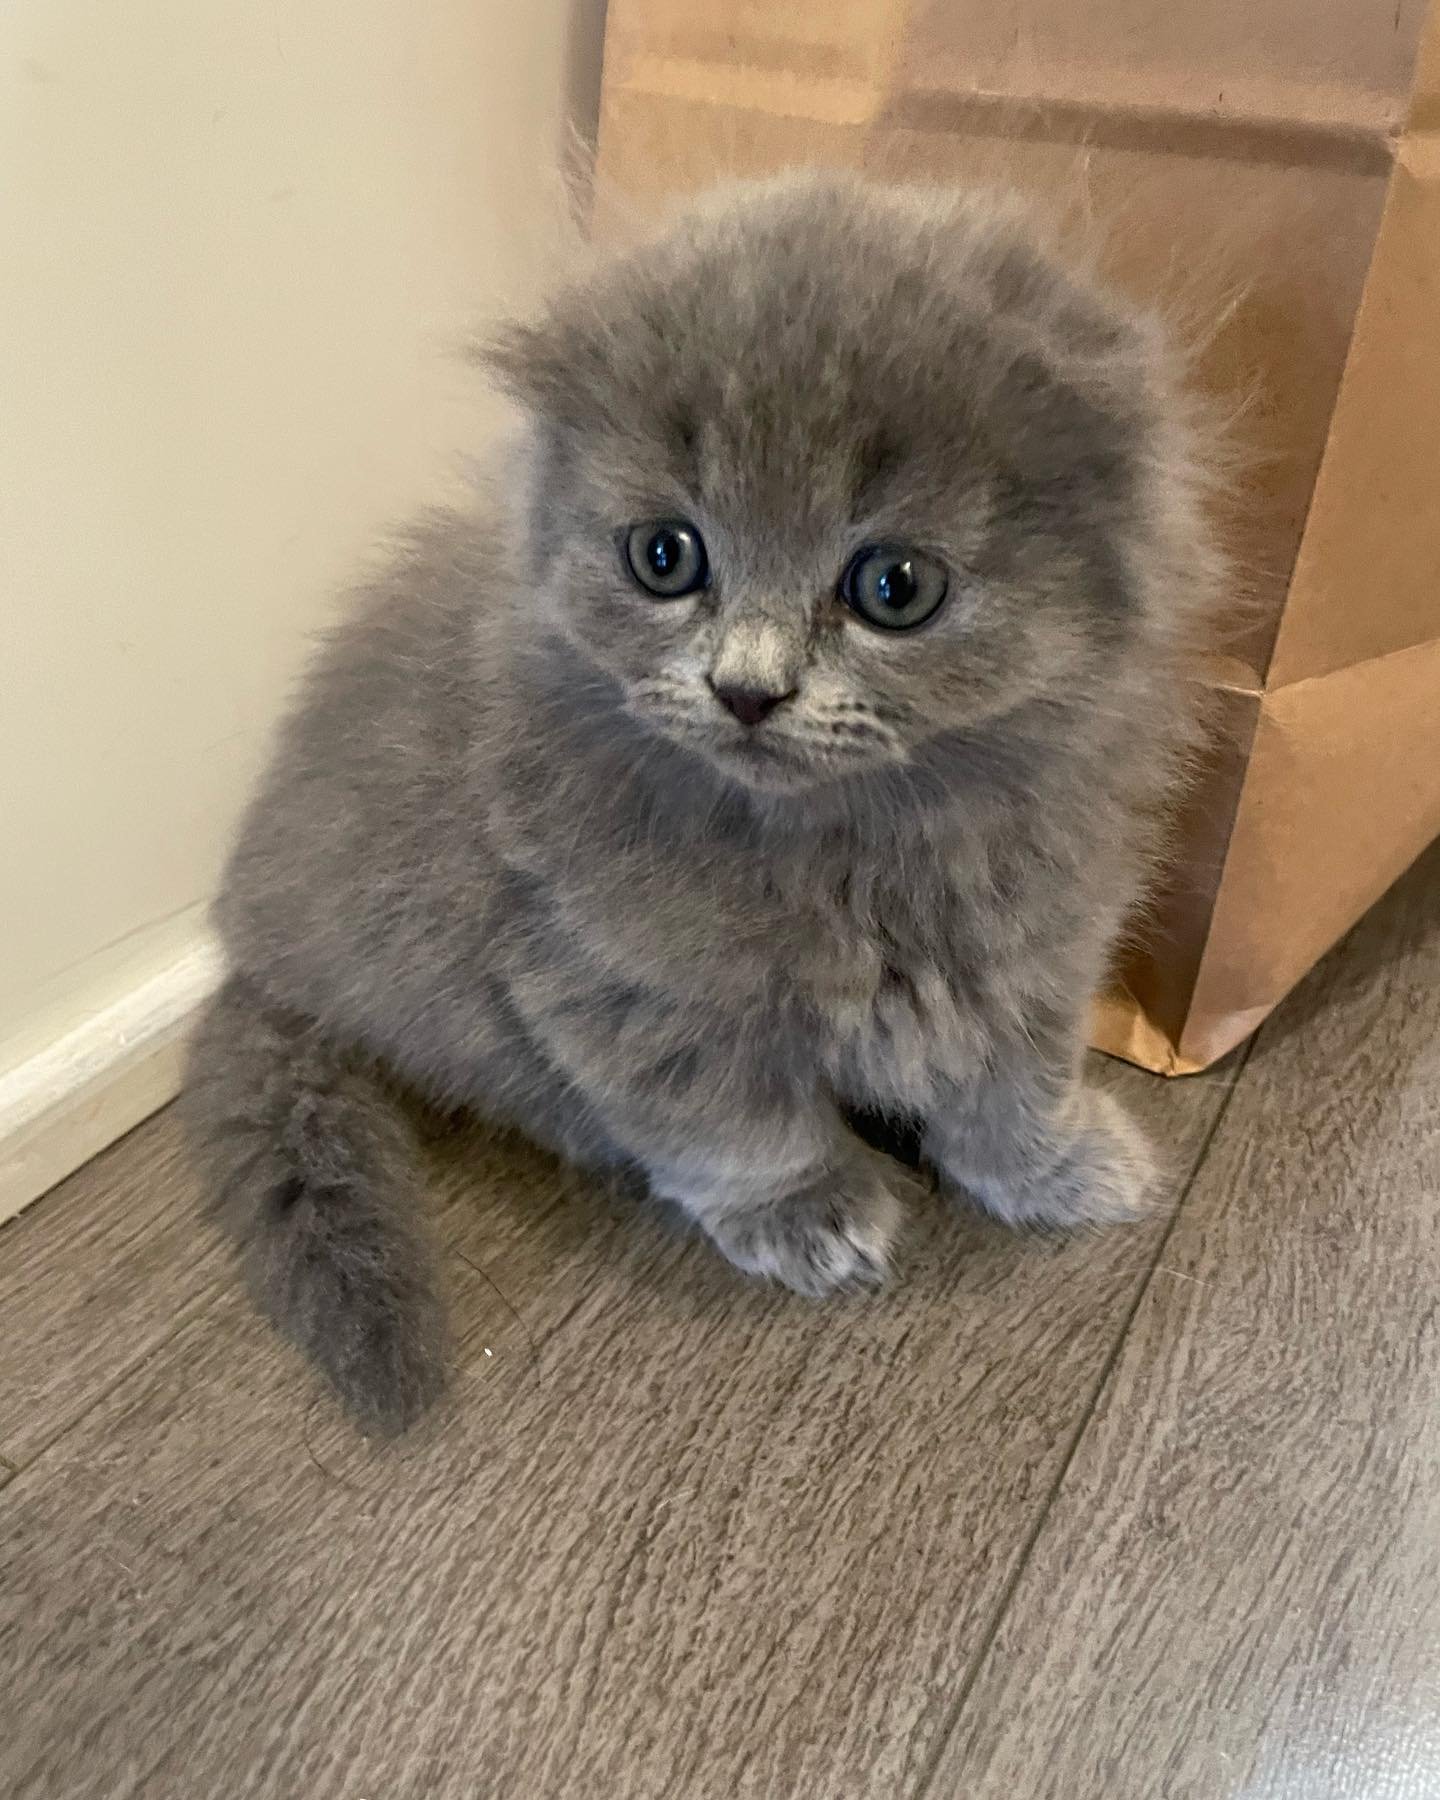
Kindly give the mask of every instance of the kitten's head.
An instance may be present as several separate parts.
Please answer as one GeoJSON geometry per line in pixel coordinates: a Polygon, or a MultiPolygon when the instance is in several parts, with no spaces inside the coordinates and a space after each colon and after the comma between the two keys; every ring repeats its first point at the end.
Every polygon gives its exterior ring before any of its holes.
{"type": "Polygon", "coordinates": [[[527,600],[609,678],[629,714],[755,789],[790,791],[916,758],[934,739],[975,730],[1034,701],[1088,694],[1146,624],[1144,550],[1153,525],[1159,422],[1147,333],[1040,251],[1015,213],[997,202],[867,186],[844,178],[794,178],[719,195],[658,239],[617,257],[490,348],[489,361],[534,421],[534,452],[520,571],[534,583],[527,600]]]}

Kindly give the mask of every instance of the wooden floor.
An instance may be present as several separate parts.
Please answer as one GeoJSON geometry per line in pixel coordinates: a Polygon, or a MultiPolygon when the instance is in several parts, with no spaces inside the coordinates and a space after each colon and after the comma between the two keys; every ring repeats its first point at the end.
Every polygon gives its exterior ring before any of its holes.
{"type": "Polygon", "coordinates": [[[879,1298],[817,1307],[740,1283],[703,1250],[517,1148],[475,1140],[436,1147],[434,1188],[461,1329],[452,1399],[413,1439],[381,1451],[353,1436],[241,1304],[201,1229],[171,1117],[154,1119],[0,1234],[0,1792],[10,1800],[185,1796],[185,1800],[909,1800],[1436,1800],[1440,1776],[1440,858],[1432,854],[1271,1021],[1244,1062],[1178,1085],[1104,1066],[1168,1148],[1175,1175],[1166,1208],[1143,1226],[1078,1243],[1025,1240],[934,1208],[913,1230],[900,1283],[879,1298]]]}

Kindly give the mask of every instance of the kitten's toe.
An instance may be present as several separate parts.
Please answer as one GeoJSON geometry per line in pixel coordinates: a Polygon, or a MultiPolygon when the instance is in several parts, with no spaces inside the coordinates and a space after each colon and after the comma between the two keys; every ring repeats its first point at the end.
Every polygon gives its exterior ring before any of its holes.
{"type": "Polygon", "coordinates": [[[808,1187],[767,1204],[742,1210],[707,1221],[707,1230],[728,1260],[743,1271],[774,1280],[802,1295],[817,1299],[838,1290],[876,1286],[889,1274],[892,1247],[902,1219],[902,1203],[878,1175],[866,1169],[856,1173],[831,1174],[808,1187]]]}
{"type": "Polygon", "coordinates": [[[1157,1176],[1155,1160],[1145,1135],[1111,1096],[1087,1090],[1078,1098],[1082,1117],[1058,1158],[1043,1169],[1003,1178],[963,1181],[964,1190],[987,1211],[1011,1225],[1060,1230],[1132,1222],[1144,1216],[1157,1176]]]}

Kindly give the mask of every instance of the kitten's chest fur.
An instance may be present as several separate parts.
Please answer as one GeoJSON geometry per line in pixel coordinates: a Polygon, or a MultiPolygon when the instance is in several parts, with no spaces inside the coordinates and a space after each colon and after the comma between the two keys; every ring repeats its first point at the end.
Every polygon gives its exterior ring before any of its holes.
{"type": "Polygon", "coordinates": [[[965,863],[960,844],[930,838],[868,856],[843,843],[815,849],[770,872],[773,890],[795,936],[813,947],[811,954],[775,971],[813,1025],[817,1061],[844,1092],[883,1104],[914,1106],[929,1093],[938,1066],[950,1067],[979,1053],[995,969],[984,967],[983,942],[994,935],[985,924],[990,901],[982,871],[965,863]]]}
{"type": "Polygon", "coordinates": [[[740,1064],[773,1063],[778,1077],[805,1068],[856,1102],[898,1107],[925,1104],[938,1069],[975,1065],[1002,1011],[1016,1011],[1035,873],[1022,809],[998,806],[980,790],[949,812],[919,816],[877,807],[861,821],[833,805],[834,819],[821,826],[803,812],[767,819],[684,764],[645,782],[603,742],[568,757],[507,762],[491,810],[491,832],[502,859],[531,880],[540,940],[510,973],[525,986],[521,1006],[536,1014],[547,990],[616,982],[643,999],[631,1019],[672,1040],[690,1033],[707,1060],[732,1054],[740,1064]],[[1025,880],[1016,886],[1015,859],[1026,860],[1025,880]]]}

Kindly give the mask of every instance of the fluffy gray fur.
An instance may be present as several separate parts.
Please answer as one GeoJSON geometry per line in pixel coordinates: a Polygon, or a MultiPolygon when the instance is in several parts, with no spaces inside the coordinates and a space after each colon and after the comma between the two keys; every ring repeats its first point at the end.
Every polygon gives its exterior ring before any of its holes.
{"type": "Polygon", "coordinates": [[[1069,1225],[1131,1215],[1151,1178],[1147,1145],[1119,1109],[1079,1081],[1087,1004],[1152,853],[1156,810],[1188,731],[1179,655],[1216,585],[1188,430],[1159,333],[1038,247],[1017,210],[991,199],[796,178],[719,194],[653,240],[602,263],[485,352],[527,422],[491,499],[422,522],[322,653],[239,835],[216,914],[232,974],[195,1040],[188,1108],[220,1205],[260,1301],[371,1425],[403,1427],[438,1387],[442,1339],[415,1211],[407,1135],[386,1078],[519,1128],[579,1164],[638,1169],[739,1267],[813,1296],[883,1276],[902,1217],[900,1172],[846,1128],[847,1108],[917,1116],[941,1185],[1009,1221],[1069,1225]],[[836,588],[855,548],[879,539],[920,545],[950,568],[949,602],[923,630],[880,633],[848,611],[836,588]],[[709,547],[711,585],[683,600],[656,601],[630,578],[620,545],[631,522],[679,514],[695,522],[709,547]],[[719,703],[712,682],[789,697],[748,728],[719,703]]]}

